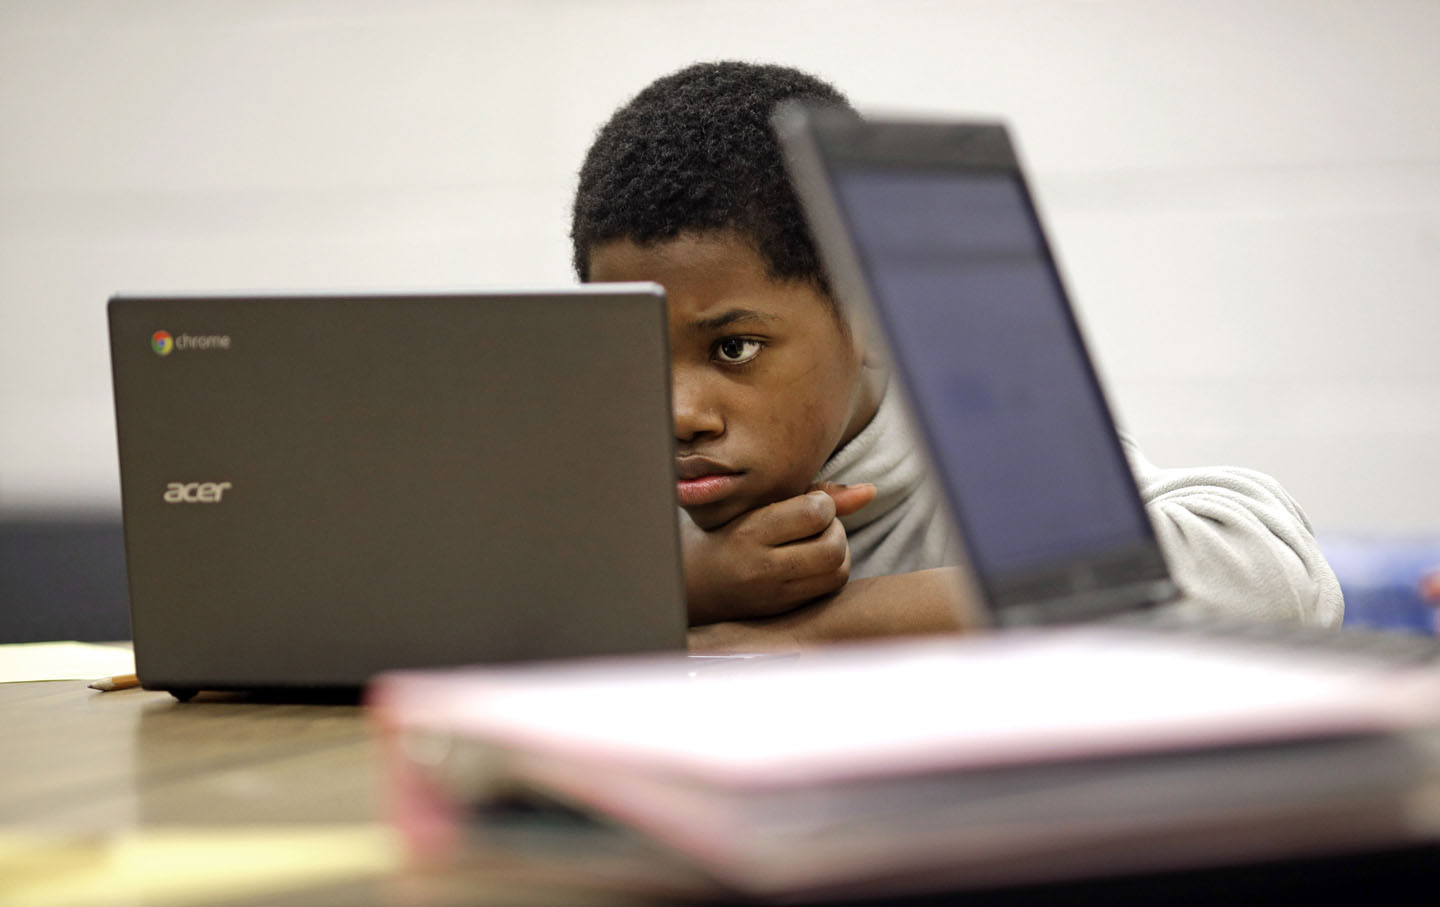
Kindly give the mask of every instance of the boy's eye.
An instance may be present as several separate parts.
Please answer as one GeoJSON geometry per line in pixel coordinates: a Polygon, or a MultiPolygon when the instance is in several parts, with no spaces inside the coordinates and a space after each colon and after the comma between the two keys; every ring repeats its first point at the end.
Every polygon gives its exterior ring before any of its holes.
{"type": "Polygon", "coordinates": [[[727,364],[741,364],[751,361],[760,351],[765,344],[761,341],[747,338],[729,337],[719,341],[715,347],[715,355],[723,362],[727,364]]]}

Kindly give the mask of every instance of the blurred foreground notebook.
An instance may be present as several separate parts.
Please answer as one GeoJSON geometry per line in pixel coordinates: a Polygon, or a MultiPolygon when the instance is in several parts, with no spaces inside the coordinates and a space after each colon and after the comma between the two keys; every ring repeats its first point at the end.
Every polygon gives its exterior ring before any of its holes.
{"type": "Polygon", "coordinates": [[[1432,670],[1384,669],[1336,653],[1298,665],[1269,646],[1197,641],[1180,651],[1154,647],[1138,636],[1126,647],[1117,628],[1016,630],[988,637],[847,647],[687,676],[655,657],[492,670],[385,674],[369,694],[383,741],[393,815],[417,861],[517,877],[695,896],[799,901],[1010,885],[1394,848],[1431,840],[1440,832],[1434,724],[1440,713],[1440,681],[1432,670]]]}
{"type": "Polygon", "coordinates": [[[142,685],[187,697],[198,689],[356,689],[379,670],[684,648],[686,625],[674,493],[665,301],[658,285],[613,285],[526,292],[460,292],[371,295],[134,296],[114,298],[109,307],[126,549],[136,661],[142,685]]]}

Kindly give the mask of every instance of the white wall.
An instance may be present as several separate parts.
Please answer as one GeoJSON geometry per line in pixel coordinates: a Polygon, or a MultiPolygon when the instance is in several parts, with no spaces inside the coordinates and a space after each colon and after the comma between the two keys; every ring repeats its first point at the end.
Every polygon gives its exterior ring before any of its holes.
{"type": "Polygon", "coordinates": [[[1275,473],[1325,529],[1437,530],[1440,514],[1440,2],[1292,0],[972,0],[968,2],[622,0],[514,2],[247,2],[0,2],[0,514],[119,506],[103,304],[112,291],[568,282],[567,208],[575,171],[592,133],[614,108],[656,76],[698,59],[741,58],[792,63],[832,79],[863,108],[1004,115],[1015,127],[1118,409],[1154,460],[1164,463],[1236,462],[1275,473]]]}

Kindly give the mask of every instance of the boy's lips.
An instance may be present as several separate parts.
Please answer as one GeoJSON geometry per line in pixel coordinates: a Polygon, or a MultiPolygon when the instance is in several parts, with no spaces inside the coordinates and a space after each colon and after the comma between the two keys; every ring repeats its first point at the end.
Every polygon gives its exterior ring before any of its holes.
{"type": "Polygon", "coordinates": [[[716,502],[729,495],[741,479],[741,473],[718,461],[698,456],[680,457],[676,462],[677,496],[682,507],[697,507],[716,502]]]}

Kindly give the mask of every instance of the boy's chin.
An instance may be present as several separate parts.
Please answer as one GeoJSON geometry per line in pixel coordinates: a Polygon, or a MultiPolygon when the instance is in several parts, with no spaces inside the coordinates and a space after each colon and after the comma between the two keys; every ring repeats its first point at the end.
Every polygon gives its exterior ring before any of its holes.
{"type": "Polygon", "coordinates": [[[743,502],[726,500],[704,505],[683,508],[694,524],[706,532],[718,529],[750,510],[743,502]]]}
{"type": "Polygon", "coordinates": [[[804,494],[808,490],[804,487],[794,492],[788,488],[783,488],[756,495],[752,493],[745,493],[706,504],[682,507],[695,525],[705,531],[713,531],[721,528],[736,519],[752,511],[804,494]]]}

